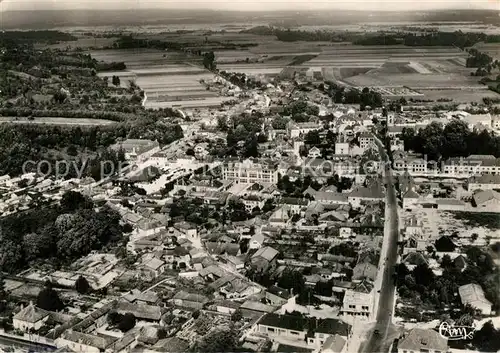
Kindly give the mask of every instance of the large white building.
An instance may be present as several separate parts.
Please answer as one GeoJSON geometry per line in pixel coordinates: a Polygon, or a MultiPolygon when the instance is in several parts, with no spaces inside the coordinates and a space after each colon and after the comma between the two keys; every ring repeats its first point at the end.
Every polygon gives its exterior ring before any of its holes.
{"type": "Polygon", "coordinates": [[[242,162],[232,162],[224,163],[222,172],[223,176],[223,180],[232,180],[238,183],[267,183],[276,184],[278,181],[278,164],[271,161],[255,162],[249,159],[242,162]]]}
{"type": "Polygon", "coordinates": [[[299,123],[291,122],[287,127],[288,134],[290,138],[296,138],[304,135],[308,133],[309,132],[316,130],[320,130],[322,129],[322,125],[315,122],[307,122],[299,123]]]}
{"type": "Polygon", "coordinates": [[[469,284],[458,287],[458,291],[463,305],[471,305],[475,309],[479,311],[484,315],[490,315],[491,313],[492,303],[485,298],[484,292],[481,286],[477,284],[469,284]]]}
{"type": "Polygon", "coordinates": [[[45,323],[49,317],[49,313],[42,309],[38,308],[32,303],[13,316],[13,328],[24,331],[39,330],[45,323]]]}
{"type": "Polygon", "coordinates": [[[444,162],[443,169],[443,173],[446,174],[456,176],[471,176],[485,174],[500,175],[500,158],[495,158],[494,156],[484,155],[472,155],[466,158],[452,158],[444,162]]]}

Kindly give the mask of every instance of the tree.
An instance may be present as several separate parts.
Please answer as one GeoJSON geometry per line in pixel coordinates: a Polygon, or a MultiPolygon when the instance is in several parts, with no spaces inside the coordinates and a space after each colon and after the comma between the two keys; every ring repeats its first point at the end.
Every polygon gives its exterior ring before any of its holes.
{"type": "Polygon", "coordinates": [[[443,149],[442,154],[444,158],[455,156],[462,156],[467,154],[468,149],[467,142],[467,138],[470,132],[468,127],[466,123],[462,121],[458,120],[453,120],[444,127],[443,134],[443,149]]]}
{"type": "Polygon", "coordinates": [[[64,305],[60,298],[58,294],[52,287],[52,283],[49,281],[47,281],[44,288],[40,292],[37,297],[37,301],[36,306],[42,309],[49,311],[59,311],[63,309],[64,305]]]}
{"type": "Polygon", "coordinates": [[[117,326],[122,332],[126,332],[130,330],[135,327],[136,323],[136,317],[131,313],[128,313],[124,314],[117,326]]]}
{"type": "Polygon", "coordinates": [[[88,209],[93,207],[93,201],[87,197],[83,195],[79,192],[69,190],[63,194],[60,202],[64,212],[70,212],[74,211],[79,208],[84,208],[88,209]]]}
{"type": "Polygon", "coordinates": [[[452,252],[455,250],[456,246],[450,238],[445,236],[442,236],[436,240],[434,245],[437,252],[452,252]]]}
{"type": "Polygon", "coordinates": [[[241,310],[237,309],[232,313],[231,317],[231,321],[236,322],[240,321],[243,317],[241,310]]]}
{"type": "Polygon", "coordinates": [[[479,350],[482,352],[497,352],[500,348],[500,330],[496,329],[492,321],[490,320],[483,325],[481,329],[476,331],[472,340],[472,344],[479,350]]]}
{"type": "Polygon", "coordinates": [[[120,86],[120,80],[119,76],[113,76],[112,79],[112,84],[116,86],[120,86]]]}
{"type": "Polygon", "coordinates": [[[211,70],[216,70],[215,55],[213,51],[211,51],[206,53],[203,56],[203,64],[206,69],[211,70]]]}
{"type": "Polygon", "coordinates": [[[225,329],[216,329],[212,331],[208,334],[203,337],[200,342],[195,345],[194,350],[196,352],[201,352],[205,353],[212,352],[234,352],[238,345],[238,334],[233,328],[225,329]]]}
{"type": "Polygon", "coordinates": [[[82,276],[79,276],[75,283],[75,288],[78,293],[83,294],[87,294],[91,289],[91,287],[86,278],[82,276]]]}

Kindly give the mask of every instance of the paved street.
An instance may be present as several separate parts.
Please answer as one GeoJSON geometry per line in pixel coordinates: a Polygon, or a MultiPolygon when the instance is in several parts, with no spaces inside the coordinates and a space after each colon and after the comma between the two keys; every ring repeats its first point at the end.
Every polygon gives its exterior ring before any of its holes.
{"type": "Polygon", "coordinates": [[[398,330],[392,323],[395,295],[395,288],[392,276],[393,270],[397,260],[398,224],[397,201],[394,180],[388,157],[383,145],[379,140],[376,140],[382,159],[386,164],[384,175],[386,185],[386,214],[384,234],[384,241],[381,252],[382,260],[381,270],[377,283],[381,283],[381,286],[375,289],[380,290],[378,296],[376,312],[376,323],[372,332],[369,334],[368,339],[361,347],[360,352],[388,352],[393,341],[398,335],[398,330]]]}

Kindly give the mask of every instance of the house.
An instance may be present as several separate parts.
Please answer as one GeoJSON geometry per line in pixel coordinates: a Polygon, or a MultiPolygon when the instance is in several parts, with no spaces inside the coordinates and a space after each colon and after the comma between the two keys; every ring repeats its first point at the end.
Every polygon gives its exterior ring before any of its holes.
{"type": "Polygon", "coordinates": [[[436,207],[438,210],[451,211],[461,211],[465,210],[466,205],[464,201],[456,199],[450,198],[442,198],[438,199],[435,199],[435,203],[436,207]]]}
{"type": "Polygon", "coordinates": [[[492,190],[486,190],[484,191],[480,191],[473,195],[473,204],[477,209],[481,209],[487,212],[500,212],[500,193],[496,191],[492,190]]]}
{"type": "Polygon", "coordinates": [[[149,140],[142,139],[129,139],[115,144],[109,147],[115,151],[123,151],[126,159],[131,160],[136,160],[143,161],[147,159],[151,156],[160,151],[160,146],[158,142],[149,140]]]}
{"type": "Polygon", "coordinates": [[[217,312],[223,313],[230,314],[234,313],[240,306],[241,304],[237,302],[230,300],[223,300],[221,301],[215,303],[215,304],[217,312]]]}
{"type": "Polygon", "coordinates": [[[291,339],[304,341],[307,333],[307,320],[301,316],[283,315],[269,313],[261,318],[257,325],[257,331],[262,334],[265,334],[271,338],[278,337],[282,337],[286,339],[291,339]]]}
{"type": "Polygon", "coordinates": [[[483,191],[488,190],[500,190],[500,175],[483,174],[485,175],[471,177],[468,181],[467,188],[468,191],[472,191],[481,190],[483,191]]]}
{"type": "Polygon", "coordinates": [[[64,347],[74,352],[89,353],[99,353],[108,349],[109,349],[113,342],[117,340],[115,337],[107,336],[94,335],[72,330],[71,329],[63,332],[63,334],[55,340],[57,347],[64,347]]]}
{"type": "Polygon", "coordinates": [[[137,319],[141,320],[152,321],[156,321],[156,322],[160,321],[162,313],[160,307],[155,305],[140,304],[139,302],[134,303],[130,303],[126,301],[119,301],[116,306],[116,311],[121,314],[132,313],[137,319]]]}
{"type": "Polygon", "coordinates": [[[266,201],[266,199],[265,198],[258,195],[252,194],[244,196],[239,200],[245,205],[245,209],[248,213],[252,213],[252,212],[256,207],[260,210],[262,209],[266,201]]]}
{"type": "Polygon", "coordinates": [[[351,205],[355,208],[359,208],[363,202],[373,202],[380,201],[384,199],[384,194],[381,184],[377,182],[368,187],[360,187],[352,191],[348,196],[348,200],[351,205]]]}
{"type": "Polygon", "coordinates": [[[344,338],[348,337],[350,330],[350,325],[346,324],[339,320],[327,318],[323,319],[310,318],[293,315],[282,315],[271,313],[263,316],[257,324],[256,329],[259,333],[267,336],[272,339],[281,339],[293,341],[306,341],[308,346],[314,349],[320,349],[325,343],[328,338],[332,336],[338,335],[344,338]]]}
{"type": "Polygon", "coordinates": [[[403,196],[403,208],[405,209],[409,209],[413,207],[417,204],[419,199],[419,195],[414,191],[412,190],[408,190],[403,196]]]}
{"type": "Polygon", "coordinates": [[[398,344],[398,353],[446,353],[448,350],[448,341],[436,331],[429,329],[414,328],[401,339],[398,344]]]}
{"type": "Polygon", "coordinates": [[[271,247],[267,246],[259,249],[252,255],[251,260],[251,266],[261,271],[265,270],[274,265],[277,259],[279,252],[271,247]]]}
{"type": "Polygon", "coordinates": [[[267,313],[271,313],[275,311],[276,311],[276,307],[274,306],[264,304],[259,301],[247,300],[238,308],[241,310],[243,316],[248,318],[259,317],[267,313]]]}
{"type": "Polygon", "coordinates": [[[49,317],[49,313],[43,309],[37,308],[31,301],[30,304],[13,316],[13,327],[22,331],[39,330],[45,323],[49,317]]]}
{"type": "Polygon", "coordinates": [[[359,262],[353,269],[352,281],[356,281],[356,280],[360,281],[364,279],[368,279],[372,281],[375,281],[378,271],[378,267],[368,262],[359,262]]]}
{"type": "Polygon", "coordinates": [[[403,259],[403,263],[406,265],[409,270],[413,270],[416,266],[425,264],[428,265],[428,262],[424,255],[420,252],[408,252],[403,259]]]}
{"type": "Polygon", "coordinates": [[[291,293],[287,290],[274,285],[269,287],[265,293],[265,297],[266,299],[271,305],[276,306],[280,306],[287,303],[290,298],[292,297],[291,293]]]}
{"type": "Polygon", "coordinates": [[[261,232],[257,232],[259,233],[256,233],[251,237],[249,241],[248,248],[251,250],[256,249],[260,249],[264,244],[266,238],[265,237],[261,232]]]}
{"type": "Polygon", "coordinates": [[[347,342],[343,337],[338,334],[336,334],[327,338],[320,351],[320,353],[339,353],[343,352],[347,342]]]}
{"type": "Polygon", "coordinates": [[[196,239],[198,238],[198,234],[196,225],[183,221],[184,222],[179,222],[175,224],[174,225],[174,235],[177,236],[185,237],[189,239],[196,239]]]}
{"type": "Polygon", "coordinates": [[[335,192],[331,192],[317,191],[319,192],[315,192],[313,196],[315,201],[319,202],[320,204],[327,205],[348,205],[349,203],[347,195],[340,193],[335,192]]]}
{"type": "Polygon", "coordinates": [[[290,138],[296,138],[304,135],[308,133],[309,132],[316,130],[320,130],[322,129],[322,125],[318,123],[314,122],[304,122],[302,123],[290,122],[287,127],[288,134],[290,138]]]}
{"type": "Polygon", "coordinates": [[[141,271],[142,273],[150,278],[156,278],[162,274],[165,270],[166,268],[166,264],[165,262],[161,260],[156,258],[152,258],[141,266],[141,271]]]}
{"type": "Polygon", "coordinates": [[[183,291],[181,291],[176,293],[172,299],[174,305],[181,307],[185,307],[193,309],[202,309],[203,307],[209,300],[208,298],[204,296],[199,294],[190,293],[183,291]]]}
{"type": "Polygon", "coordinates": [[[469,284],[458,287],[458,289],[460,298],[463,305],[469,305],[475,309],[481,312],[482,315],[491,315],[492,303],[485,298],[484,292],[481,286],[477,284],[469,284]]]}
{"type": "Polygon", "coordinates": [[[316,147],[312,147],[308,152],[308,158],[320,158],[322,154],[320,149],[316,147]]]}
{"type": "Polygon", "coordinates": [[[339,143],[335,143],[335,155],[349,155],[350,153],[350,144],[346,142],[337,142],[339,143]]]}
{"type": "Polygon", "coordinates": [[[347,289],[345,292],[342,306],[341,311],[342,315],[356,316],[364,318],[371,317],[374,304],[374,296],[372,292],[373,290],[367,293],[351,289],[347,289]]]}
{"type": "Polygon", "coordinates": [[[298,214],[304,209],[308,206],[310,201],[307,199],[303,199],[292,197],[282,197],[278,202],[279,205],[285,205],[292,214],[298,214]]]}
{"type": "Polygon", "coordinates": [[[351,326],[339,320],[335,319],[328,318],[324,319],[318,319],[313,317],[308,319],[307,327],[309,332],[312,331],[314,336],[310,337],[308,334],[307,341],[308,345],[313,347],[319,350],[329,337],[335,335],[339,335],[346,339],[349,335],[351,330],[351,326]]]}

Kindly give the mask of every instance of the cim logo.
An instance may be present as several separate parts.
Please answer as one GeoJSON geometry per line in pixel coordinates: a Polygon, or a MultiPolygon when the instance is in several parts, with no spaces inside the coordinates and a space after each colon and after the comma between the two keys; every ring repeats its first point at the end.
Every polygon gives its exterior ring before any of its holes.
{"type": "Polygon", "coordinates": [[[473,338],[474,333],[477,329],[473,326],[456,326],[447,322],[442,322],[439,328],[439,334],[444,338],[451,340],[469,340],[473,338]]]}

